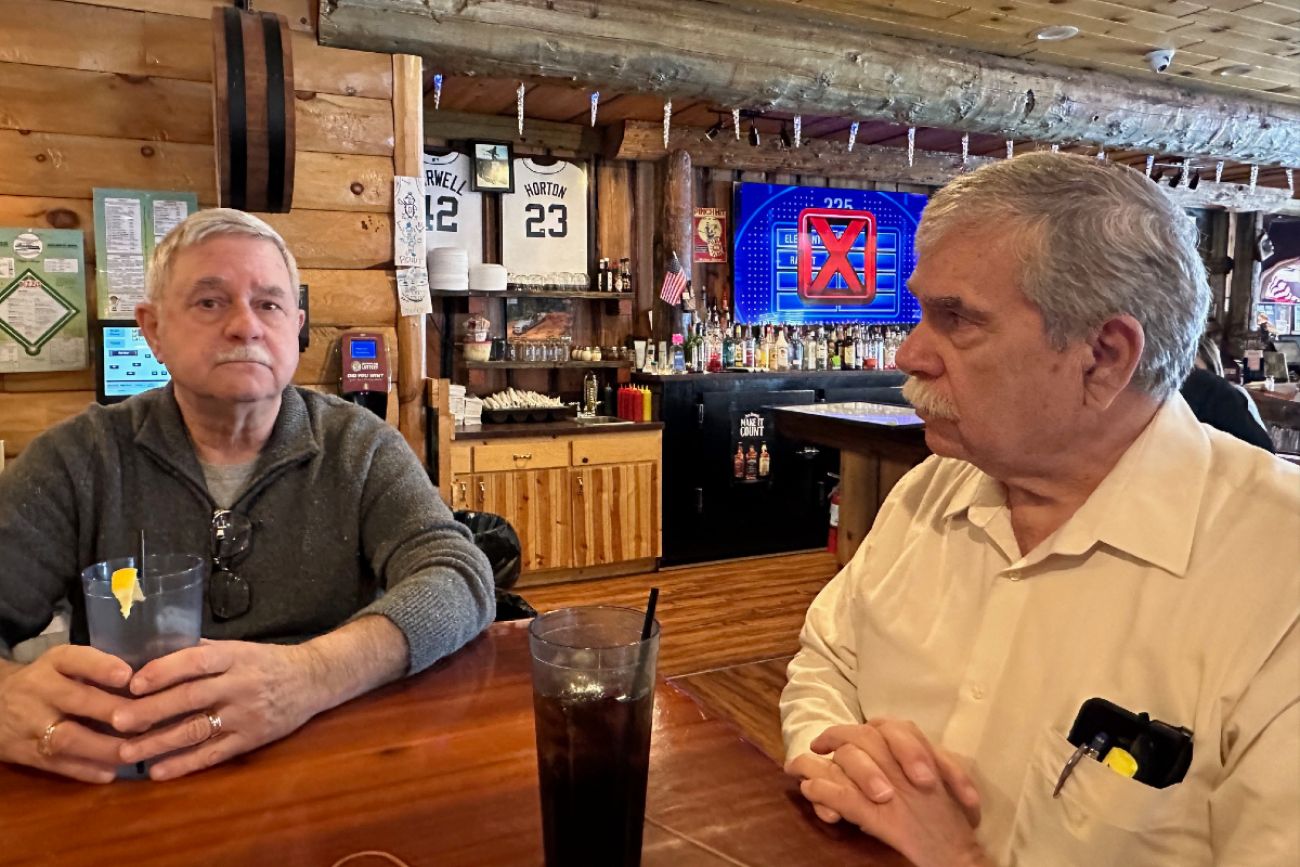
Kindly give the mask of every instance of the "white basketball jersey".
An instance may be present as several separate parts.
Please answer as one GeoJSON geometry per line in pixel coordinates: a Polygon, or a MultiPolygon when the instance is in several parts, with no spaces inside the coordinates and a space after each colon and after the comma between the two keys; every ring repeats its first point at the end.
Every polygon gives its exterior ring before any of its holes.
{"type": "Polygon", "coordinates": [[[536,164],[529,158],[516,158],[513,162],[515,192],[502,195],[502,261],[509,274],[588,273],[589,265],[587,219],[587,177],[583,166],[564,161],[547,166],[536,164]]]}
{"type": "Polygon", "coordinates": [[[437,156],[426,153],[423,158],[426,211],[426,245],[430,250],[436,247],[455,246],[466,250],[471,264],[483,262],[482,194],[470,190],[472,163],[469,155],[458,153],[437,156]]]}

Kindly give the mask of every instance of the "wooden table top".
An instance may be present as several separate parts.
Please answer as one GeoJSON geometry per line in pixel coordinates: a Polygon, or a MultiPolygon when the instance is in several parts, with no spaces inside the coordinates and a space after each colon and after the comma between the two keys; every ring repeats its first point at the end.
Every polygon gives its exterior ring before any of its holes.
{"type": "MultiPolygon", "coordinates": [[[[542,857],[526,622],[496,625],[451,659],[422,674],[377,691],[315,719],[289,738],[215,769],[165,784],[121,781],[107,786],[88,786],[0,764],[0,863],[39,865],[212,865],[328,867],[358,853],[381,852],[401,860],[366,854],[346,861],[350,867],[403,863],[412,867],[541,867],[542,857]]],[[[727,721],[712,716],[662,680],[657,690],[643,862],[646,867],[851,865],[894,867],[907,862],[854,829],[820,823],[776,764],[740,738],[727,721]]]]}

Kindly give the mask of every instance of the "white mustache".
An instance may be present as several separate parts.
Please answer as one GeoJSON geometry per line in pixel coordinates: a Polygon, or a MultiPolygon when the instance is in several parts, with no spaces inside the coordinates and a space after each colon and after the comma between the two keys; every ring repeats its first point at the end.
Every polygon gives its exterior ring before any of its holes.
{"type": "Polygon", "coordinates": [[[220,352],[213,361],[218,364],[233,362],[251,362],[270,367],[274,363],[269,353],[263,346],[253,344],[234,347],[220,352]]]}
{"type": "Polygon", "coordinates": [[[909,401],[919,414],[952,421],[959,421],[957,409],[951,399],[940,393],[931,385],[909,376],[902,388],[902,396],[909,401]]]}

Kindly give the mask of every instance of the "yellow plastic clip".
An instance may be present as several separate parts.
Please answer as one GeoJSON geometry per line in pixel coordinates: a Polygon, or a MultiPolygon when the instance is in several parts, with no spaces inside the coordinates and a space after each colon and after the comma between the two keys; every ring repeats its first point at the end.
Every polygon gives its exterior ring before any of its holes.
{"type": "Polygon", "coordinates": [[[1118,747],[1112,747],[1107,754],[1103,763],[1122,776],[1129,778],[1133,778],[1138,769],[1138,764],[1135,758],[1128,752],[1118,747]]]}

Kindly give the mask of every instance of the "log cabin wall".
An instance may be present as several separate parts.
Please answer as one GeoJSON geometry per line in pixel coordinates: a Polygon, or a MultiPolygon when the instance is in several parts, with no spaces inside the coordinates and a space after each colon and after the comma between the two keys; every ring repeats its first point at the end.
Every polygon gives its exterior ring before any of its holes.
{"type": "MultiPolygon", "coordinates": [[[[93,187],[195,191],[201,207],[215,206],[212,106],[211,0],[0,0],[5,39],[0,43],[0,225],[83,229],[86,238],[88,307],[95,322],[93,187]]],[[[310,288],[311,345],[301,358],[295,382],[314,389],[336,390],[339,372],[336,338],[345,328],[364,327],[385,334],[395,375],[400,368],[397,333],[398,316],[392,265],[391,197],[395,155],[394,56],[322,47],[315,40],[316,4],[311,0],[261,0],[255,8],[285,15],[294,31],[297,142],[294,209],[286,214],[259,214],[284,235],[310,288]]],[[[95,399],[94,369],[63,373],[0,375],[0,439],[11,457],[43,430],[79,412],[95,399]]],[[[390,390],[388,419],[397,424],[397,386],[390,390]]]]}

